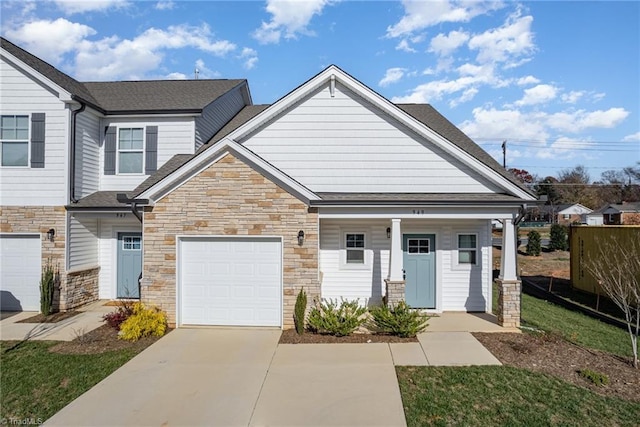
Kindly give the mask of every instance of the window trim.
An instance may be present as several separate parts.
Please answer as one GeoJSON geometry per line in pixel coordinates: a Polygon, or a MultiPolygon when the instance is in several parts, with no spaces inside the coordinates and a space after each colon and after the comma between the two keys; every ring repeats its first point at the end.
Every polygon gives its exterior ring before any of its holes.
{"type": "Polygon", "coordinates": [[[456,255],[455,264],[460,267],[466,267],[466,268],[478,266],[479,264],[479,237],[477,232],[457,232],[456,235],[456,255]],[[475,236],[475,248],[460,248],[460,236],[475,236]],[[474,262],[460,262],[460,254],[462,251],[469,252],[473,251],[475,254],[475,258],[474,262]]]}
{"type": "Polygon", "coordinates": [[[30,113],[15,113],[13,114],[0,114],[0,129],[1,131],[1,121],[2,117],[27,117],[27,136],[26,140],[17,139],[13,140],[6,140],[6,142],[11,143],[22,143],[26,142],[27,152],[27,160],[25,165],[3,165],[2,163],[4,160],[2,154],[2,146],[5,141],[2,137],[1,132],[0,133],[0,168],[21,169],[30,169],[31,161],[31,133],[32,129],[31,122],[32,118],[30,113]]]}
{"type": "Polygon", "coordinates": [[[146,151],[146,125],[126,124],[128,125],[115,125],[116,129],[116,158],[115,162],[116,176],[136,176],[145,175],[146,151]],[[120,131],[126,129],[142,129],[142,149],[120,149],[120,131]],[[120,172],[120,153],[140,153],[142,158],[141,167],[141,172],[120,172]]]}
{"type": "Polygon", "coordinates": [[[370,257],[368,253],[370,248],[370,233],[364,230],[350,229],[342,229],[340,235],[340,269],[351,270],[356,270],[369,269],[371,264],[370,257]],[[364,239],[364,244],[363,248],[347,248],[347,235],[362,235],[364,239]],[[357,250],[363,252],[363,263],[347,263],[347,250],[357,250]]]}

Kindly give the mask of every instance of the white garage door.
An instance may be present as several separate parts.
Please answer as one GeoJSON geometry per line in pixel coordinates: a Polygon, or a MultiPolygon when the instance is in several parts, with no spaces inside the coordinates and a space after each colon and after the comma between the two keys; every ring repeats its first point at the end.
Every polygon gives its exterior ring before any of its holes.
{"type": "Polygon", "coordinates": [[[190,325],[281,326],[281,303],[282,245],[280,239],[266,238],[185,238],[180,241],[179,261],[180,265],[180,324],[190,325]]]}
{"type": "Polygon", "coordinates": [[[4,311],[40,311],[40,294],[39,287],[41,264],[41,244],[40,235],[6,235],[0,235],[0,309],[4,311]]]}

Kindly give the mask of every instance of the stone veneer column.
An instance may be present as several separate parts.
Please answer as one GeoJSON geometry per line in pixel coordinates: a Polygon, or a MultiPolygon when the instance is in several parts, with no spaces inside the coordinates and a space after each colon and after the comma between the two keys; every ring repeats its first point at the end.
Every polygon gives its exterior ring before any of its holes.
{"type": "Polygon", "coordinates": [[[498,285],[498,324],[503,327],[508,328],[520,328],[521,299],[521,281],[518,280],[510,281],[498,279],[496,281],[498,285]]]}
{"type": "Polygon", "coordinates": [[[389,277],[385,280],[386,288],[386,301],[388,305],[394,305],[401,301],[405,301],[405,282],[403,272],[403,257],[402,246],[401,219],[395,218],[391,220],[391,243],[389,261],[389,277]]]}
{"type": "Polygon", "coordinates": [[[388,279],[385,279],[386,289],[386,303],[391,306],[395,305],[401,301],[405,300],[405,280],[396,281],[388,279]]]}

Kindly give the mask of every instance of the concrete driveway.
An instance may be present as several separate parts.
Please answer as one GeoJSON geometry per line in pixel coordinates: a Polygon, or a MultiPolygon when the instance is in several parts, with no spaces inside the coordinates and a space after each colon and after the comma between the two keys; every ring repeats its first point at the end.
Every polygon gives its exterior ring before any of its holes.
{"type": "Polygon", "coordinates": [[[51,418],[45,425],[78,426],[114,425],[157,426],[295,426],[308,425],[351,426],[405,426],[405,420],[390,347],[384,344],[324,345],[276,345],[281,331],[273,330],[222,329],[185,329],[175,330],[157,342],[51,418]]]}

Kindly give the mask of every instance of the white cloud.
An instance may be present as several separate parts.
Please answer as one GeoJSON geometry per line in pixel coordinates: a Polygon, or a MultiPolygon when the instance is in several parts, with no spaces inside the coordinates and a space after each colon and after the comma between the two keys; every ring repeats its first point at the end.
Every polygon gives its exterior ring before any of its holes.
{"type": "Polygon", "coordinates": [[[15,28],[10,28],[6,30],[6,36],[35,55],[54,64],[61,64],[63,55],[76,49],[79,43],[89,36],[97,33],[94,29],[85,25],[71,22],[63,18],[59,18],[53,21],[45,20],[38,20],[32,21],[15,28]]]}
{"type": "Polygon", "coordinates": [[[184,25],[170,26],[166,30],[151,28],[133,39],[120,39],[116,36],[109,37],[95,42],[84,40],[77,47],[78,52],[76,58],[76,75],[81,80],[139,79],[149,72],[156,69],[162,61],[166,50],[190,47],[218,56],[223,56],[236,49],[236,45],[226,40],[212,40],[213,36],[208,26],[204,24],[198,27],[184,25]]]}
{"type": "Polygon", "coordinates": [[[394,67],[396,68],[391,68],[386,70],[385,76],[378,82],[379,86],[384,87],[397,82],[405,75],[406,69],[398,67],[394,67]]]}
{"type": "Polygon", "coordinates": [[[586,93],[585,91],[569,91],[571,92],[562,94],[561,99],[564,103],[574,104],[583,97],[586,93]]]}
{"type": "Polygon", "coordinates": [[[559,136],[547,147],[541,148],[536,151],[535,156],[544,159],[569,159],[577,157],[579,153],[574,149],[578,146],[582,149],[587,147],[586,142],[584,139],[569,138],[565,136],[559,136]]]}
{"type": "Polygon", "coordinates": [[[70,14],[92,12],[103,12],[110,9],[118,9],[128,7],[131,2],[124,0],[52,0],[63,13],[70,14]]]}
{"type": "Polygon", "coordinates": [[[166,75],[164,78],[170,80],[186,80],[187,78],[187,76],[183,73],[178,72],[174,72],[166,75]]]}
{"type": "Polygon", "coordinates": [[[174,1],[170,0],[160,0],[155,4],[155,9],[160,10],[171,10],[175,8],[175,4],[174,1]]]}
{"type": "Polygon", "coordinates": [[[450,101],[448,105],[452,108],[454,108],[458,105],[472,100],[479,91],[477,88],[473,87],[470,88],[465,90],[462,95],[458,98],[450,101]]]}
{"type": "Polygon", "coordinates": [[[217,71],[212,70],[207,67],[202,59],[198,59],[195,63],[195,67],[198,71],[198,77],[201,79],[212,79],[219,78],[221,74],[217,71]]]}
{"type": "Polygon", "coordinates": [[[613,128],[622,122],[630,113],[623,108],[616,107],[606,110],[598,110],[589,112],[584,110],[580,110],[567,112],[561,112],[549,114],[547,122],[551,128],[565,132],[573,133],[577,133],[590,128],[613,128]]]}
{"type": "Polygon", "coordinates": [[[255,67],[258,61],[258,57],[257,52],[253,49],[247,47],[243,47],[241,54],[237,57],[244,60],[243,67],[249,70],[255,67]]]}
{"type": "Polygon", "coordinates": [[[524,86],[532,84],[536,84],[540,82],[541,81],[533,76],[529,75],[524,77],[519,78],[516,82],[516,84],[520,86],[524,86]]]}
{"type": "Polygon", "coordinates": [[[516,109],[498,110],[494,108],[487,109],[479,107],[472,110],[473,120],[466,120],[459,126],[461,130],[472,138],[501,140],[508,139],[514,139],[538,141],[545,142],[550,136],[545,124],[544,116],[539,113],[535,113],[525,114],[516,109]]]}
{"type": "Polygon", "coordinates": [[[554,99],[557,95],[558,89],[552,85],[544,84],[540,84],[529,89],[525,89],[523,98],[515,102],[515,105],[522,106],[539,104],[548,102],[554,99]]]}
{"type": "Polygon", "coordinates": [[[623,138],[622,141],[627,142],[631,142],[640,141],[640,131],[633,134],[628,135],[623,138]]]}
{"type": "Polygon", "coordinates": [[[460,31],[452,31],[447,35],[441,33],[432,39],[428,51],[443,56],[449,55],[459,47],[463,45],[470,37],[468,33],[460,31]]]}
{"type": "Polygon", "coordinates": [[[477,61],[481,63],[500,62],[504,62],[506,67],[513,67],[529,60],[527,56],[533,53],[535,49],[531,27],[533,20],[533,16],[520,16],[520,12],[516,12],[509,17],[503,26],[488,30],[480,34],[472,36],[468,44],[470,50],[478,50],[477,61]]]}
{"type": "Polygon", "coordinates": [[[417,50],[411,47],[407,39],[402,39],[398,44],[395,49],[397,50],[401,50],[406,52],[413,53],[417,52],[417,50]]]}
{"type": "Polygon", "coordinates": [[[303,1],[289,0],[267,0],[266,11],[272,15],[269,22],[262,22],[261,26],[253,32],[252,36],[262,44],[278,44],[282,36],[287,39],[296,38],[299,34],[308,35],[314,35],[307,27],[314,15],[320,15],[324,7],[331,4],[333,0],[307,0],[303,1]]]}
{"type": "Polygon", "coordinates": [[[398,37],[402,37],[435,25],[446,22],[467,22],[479,15],[504,7],[504,3],[500,2],[479,2],[455,0],[422,1],[408,0],[403,0],[403,5],[405,13],[398,23],[387,27],[387,37],[393,38],[398,37]]]}

